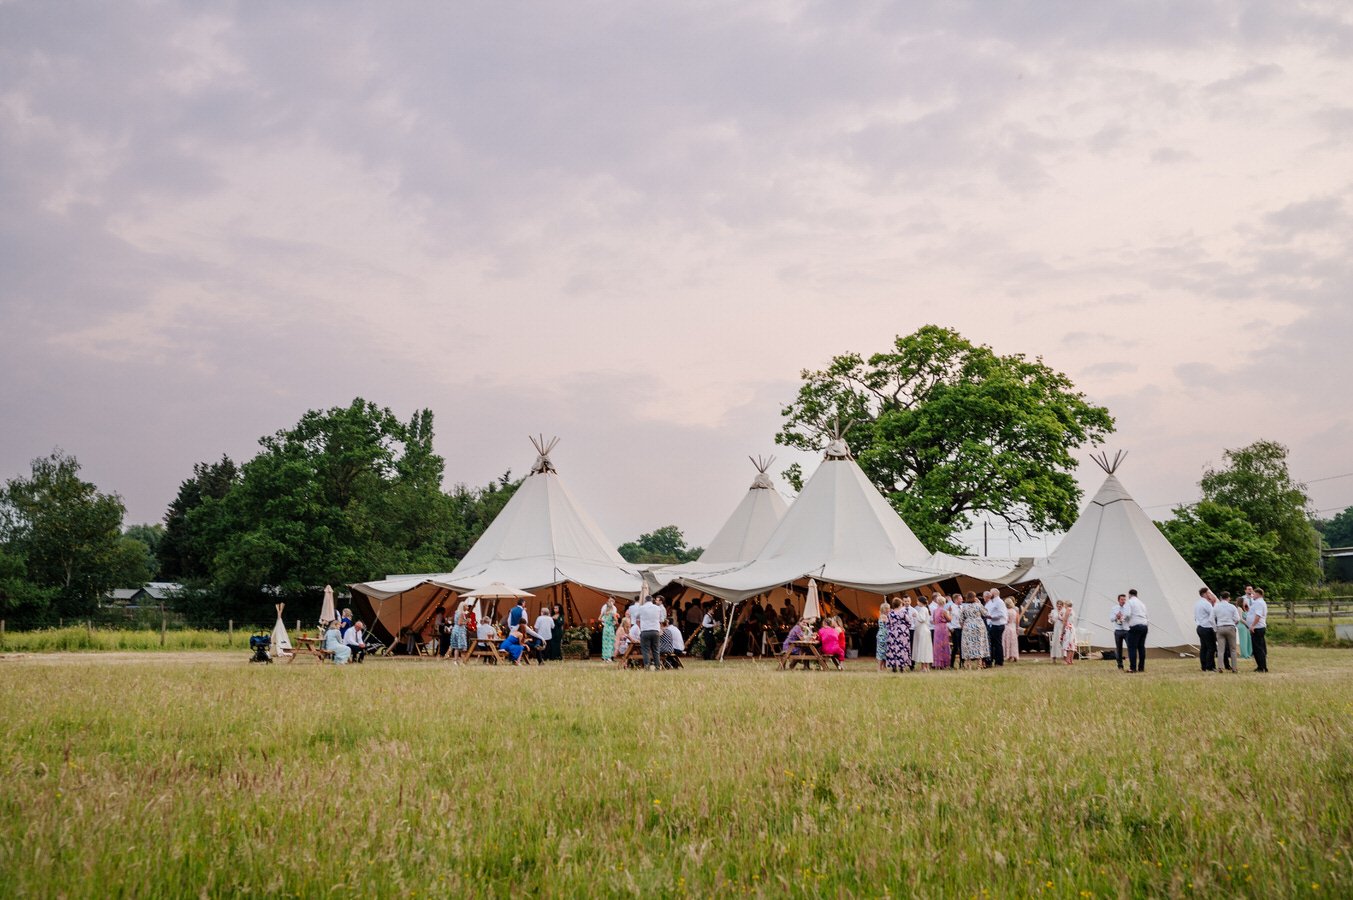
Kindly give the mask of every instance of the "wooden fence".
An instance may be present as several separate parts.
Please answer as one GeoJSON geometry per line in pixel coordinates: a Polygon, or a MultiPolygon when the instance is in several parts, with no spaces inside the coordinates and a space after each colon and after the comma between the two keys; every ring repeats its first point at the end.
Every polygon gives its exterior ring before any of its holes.
{"type": "Polygon", "coordinates": [[[1332,628],[1338,618],[1353,618],[1353,595],[1327,598],[1312,598],[1283,601],[1281,605],[1284,609],[1283,620],[1291,624],[1301,621],[1305,624],[1316,624],[1308,620],[1322,620],[1332,628]]]}

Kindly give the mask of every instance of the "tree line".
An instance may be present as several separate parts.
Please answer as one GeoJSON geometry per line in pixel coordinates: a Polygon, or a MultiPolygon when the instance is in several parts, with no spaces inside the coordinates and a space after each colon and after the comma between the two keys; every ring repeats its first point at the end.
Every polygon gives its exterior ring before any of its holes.
{"type": "MultiPolygon", "coordinates": [[[[270,616],[271,602],[313,601],[318,588],[405,573],[450,571],[512,496],[520,481],[507,472],[483,487],[442,488],[446,461],[432,450],[433,414],[424,408],[403,422],[388,409],[357,397],[349,406],[309,411],[292,427],[261,438],[257,455],[240,465],[227,456],[194,465],[159,523],[124,526],[122,498],[81,479],[78,461],[60,450],[33,462],[30,475],[9,479],[0,493],[0,614],[22,627],[87,615],[112,588],[160,580],[182,583],[178,609],[193,623],[258,622],[270,616]]],[[[866,474],[929,549],[965,552],[960,536],[979,517],[996,517],[1020,534],[1066,530],[1076,521],[1083,500],[1075,475],[1079,450],[1106,441],[1116,424],[1106,408],[1091,403],[1066,375],[1021,354],[1001,355],[946,328],[926,326],[877,353],[836,355],[823,370],[803,370],[798,395],[783,408],[778,444],[817,451],[834,439],[844,440],[866,474]]],[[[1215,586],[1262,585],[1274,596],[1293,596],[1321,579],[1320,548],[1353,544],[1353,506],[1327,522],[1314,519],[1305,487],[1291,478],[1283,445],[1263,440],[1223,452],[1224,465],[1204,472],[1199,503],[1178,506],[1159,528],[1205,581],[1215,586]]],[[[677,563],[699,558],[676,525],[666,525],[617,548],[630,562],[677,563]]],[[[793,465],[783,475],[797,490],[803,472],[793,465]]]]}

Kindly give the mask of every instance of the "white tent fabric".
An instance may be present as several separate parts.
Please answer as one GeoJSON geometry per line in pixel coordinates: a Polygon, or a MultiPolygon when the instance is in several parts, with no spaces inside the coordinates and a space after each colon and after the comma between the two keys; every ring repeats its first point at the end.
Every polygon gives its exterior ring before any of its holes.
{"type": "Polygon", "coordinates": [[[545,447],[531,473],[453,572],[433,579],[436,583],[464,592],[498,581],[532,592],[558,584],[570,583],[589,588],[601,595],[635,598],[641,590],[642,578],[639,571],[623,559],[598,526],[574,500],[550,462],[545,447]]]}
{"type": "Polygon", "coordinates": [[[276,607],[278,616],[271,637],[271,652],[274,657],[279,657],[291,653],[293,649],[282,616],[284,605],[279,603],[276,607]]]}
{"type": "Polygon", "coordinates": [[[845,450],[844,442],[836,441],[828,450],[825,458],[754,560],[716,572],[692,572],[679,575],[683,583],[728,600],[739,601],[809,576],[836,586],[881,594],[933,583],[972,568],[994,575],[1009,573],[1011,565],[970,566],[955,558],[932,556],[845,450]]]}
{"type": "Polygon", "coordinates": [[[1040,580],[1052,600],[1072,601],[1077,620],[1077,629],[1087,631],[1095,647],[1114,647],[1110,616],[1117,595],[1135,587],[1147,608],[1149,620],[1147,648],[1196,649],[1197,640],[1192,611],[1203,583],[1112,473],[1108,475],[1095,497],[1049,557],[1039,561],[1027,578],[1040,580]]]}
{"type": "Polygon", "coordinates": [[[764,471],[759,471],[752,484],[724,525],[706,547],[697,562],[703,565],[741,563],[753,559],[766,543],[789,507],[764,471]]]}

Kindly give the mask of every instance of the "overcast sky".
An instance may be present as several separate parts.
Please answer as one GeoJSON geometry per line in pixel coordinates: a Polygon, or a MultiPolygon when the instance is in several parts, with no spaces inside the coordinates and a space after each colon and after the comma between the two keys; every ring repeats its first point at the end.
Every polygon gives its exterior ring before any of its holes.
{"type": "MultiPolygon", "coordinates": [[[[1270,437],[1290,445],[1293,474],[1309,480],[1353,473],[1353,12],[1346,2],[731,3],[67,2],[0,2],[0,477],[59,446],[79,458],[89,479],[124,496],[130,521],[156,521],[196,461],[253,455],[259,437],[359,395],[407,415],[430,406],[451,484],[528,469],[531,432],[560,435],[555,461],[572,490],[617,542],[672,521],[705,543],[751,483],[747,454],[771,454],[781,406],[794,397],[800,372],[845,351],[873,352],[927,322],[950,326],[1000,352],[1041,356],[1118,417],[1110,448],[1132,452],[1120,476],[1144,506],[1196,498],[1198,475],[1227,448],[1270,437]]],[[[1316,507],[1333,511],[1353,503],[1353,477],[1311,483],[1316,507]]],[[[1081,480],[1093,492],[1100,475],[1087,462],[1081,480]]]]}

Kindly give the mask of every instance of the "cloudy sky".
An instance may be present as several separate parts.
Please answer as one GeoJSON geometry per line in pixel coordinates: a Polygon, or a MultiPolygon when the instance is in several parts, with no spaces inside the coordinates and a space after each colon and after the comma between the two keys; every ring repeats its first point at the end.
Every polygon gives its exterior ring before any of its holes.
{"type": "Polygon", "coordinates": [[[766,453],[799,373],[845,351],[873,352],[926,322],[950,326],[998,351],[1042,356],[1118,417],[1112,448],[1132,452],[1121,476],[1144,506],[1194,499],[1202,467],[1258,437],[1282,440],[1321,510],[1353,504],[1353,459],[1353,254],[1353,13],[1345,2],[876,2],[350,3],[0,2],[0,475],[9,477],[58,445],[79,458],[89,479],[124,496],[130,521],[156,521],[195,461],[252,455],[259,436],[293,424],[304,411],[366,397],[401,414],[432,407],[450,481],[477,483],[532,462],[527,433],[560,434],[555,460],[573,490],[617,542],[670,521],[706,542],[751,480],[746,454],[766,453]]]}

